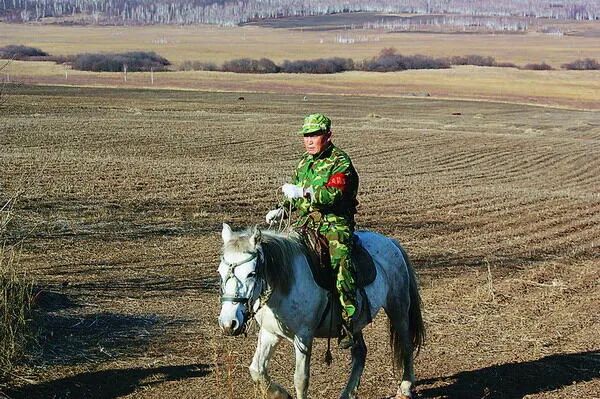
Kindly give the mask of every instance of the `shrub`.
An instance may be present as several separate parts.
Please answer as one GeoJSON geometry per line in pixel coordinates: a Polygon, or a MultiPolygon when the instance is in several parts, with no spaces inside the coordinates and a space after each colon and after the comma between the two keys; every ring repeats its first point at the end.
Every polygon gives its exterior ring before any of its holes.
{"type": "Polygon", "coordinates": [[[486,66],[491,67],[496,66],[496,62],[494,58],[489,56],[484,56],[473,54],[463,56],[455,56],[449,58],[448,62],[453,65],[467,65],[482,66],[486,66]]]}
{"type": "Polygon", "coordinates": [[[450,65],[447,60],[420,55],[404,56],[397,53],[395,49],[391,48],[384,48],[377,56],[367,60],[364,60],[360,68],[365,71],[387,72],[394,71],[400,71],[410,69],[433,69],[450,68],[450,65]]]}
{"type": "Polygon", "coordinates": [[[438,59],[427,56],[417,54],[417,55],[408,56],[404,56],[405,62],[408,67],[407,69],[437,69],[450,68],[450,64],[446,60],[442,59],[438,59]]]}
{"type": "Polygon", "coordinates": [[[550,65],[544,62],[538,64],[534,63],[526,64],[526,65],[522,67],[522,69],[529,70],[553,70],[554,68],[550,65]]]}
{"type": "Polygon", "coordinates": [[[17,250],[7,244],[7,227],[9,223],[14,200],[9,200],[0,210],[0,294],[2,299],[0,303],[0,377],[4,378],[14,366],[15,362],[18,360],[31,336],[28,320],[31,306],[33,285],[24,275],[17,270],[17,250]]]}
{"type": "Polygon", "coordinates": [[[179,67],[179,71],[218,71],[219,67],[215,63],[195,61],[184,61],[179,67]]]}
{"type": "Polygon", "coordinates": [[[127,65],[127,70],[131,72],[144,71],[165,71],[170,63],[169,61],[153,52],[127,52],[125,53],[93,53],[79,54],[75,56],[72,65],[73,69],[89,71],[104,72],[118,72],[123,71],[125,65],[127,65]]]}
{"type": "Polygon", "coordinates": [[[328,74],[354,70],[354,63],[352,59],[346,58],[335,57],[331,58],[310,60],[301,60],[293,61],[285,60],[281,67],[281,72],[288,73],[305,73],[324,74],[328,74]]]}
{"type": "Polygon", "coordinates": [[[500,62],[495,64],[496,67],[501,67],[514,68],[518,68],[518,65],[515,64],[511,62],[500,62]]]}
{"type": "Polygon", "coordinates": [[[58,64],[70,63],[74,62],[75,58],[75,56],[71,55],[49,55],[45,56],[33,56],[28,59],[28,61],[47,61],[54,62],[58,64]]]}
{"type": "Polygon", "coordinates": [[[37,57],[48,56],[48,53],[45,52],[38,48],[31,47],[22,45],[9,45],[0,48],[0,58],[8,59],[23,60],[29,60],[30,57],[37,57]]]}
{"type": "Polygon", "coordinates": [[[279,67],[271,60],[266,58],[262,58],[258,60],[254,59],[244,58],[240,58],[225,62],[222,66],[221,70],[225,72],[246,73],[275,73],[279,72],[279,67]]]}
{"type": "Polygon", "coordinates": [[[569,63],[562,64],[561,67],[568,70],[600,70],[600,63],[594,59],[587,58],[585,59],[579,59],[569,63]]]}

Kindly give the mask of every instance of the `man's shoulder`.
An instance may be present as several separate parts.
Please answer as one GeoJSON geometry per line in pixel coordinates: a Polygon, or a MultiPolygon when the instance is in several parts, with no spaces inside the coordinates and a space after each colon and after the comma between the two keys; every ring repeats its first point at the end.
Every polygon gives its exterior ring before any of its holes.
{"type": "Polygon", "coordinates": [[[310,154],[307,153],[309,152],[304,152],[300,158],[299,163],[300,164],[302,164],[309,160],[310,154]]]}
{"type": "Polygon", "coordinates": [[[331,157],[342,162],[348,163],[352,163],[349,155],[344,151],[338,147],[334,145],[332,148],[331,157]]]}

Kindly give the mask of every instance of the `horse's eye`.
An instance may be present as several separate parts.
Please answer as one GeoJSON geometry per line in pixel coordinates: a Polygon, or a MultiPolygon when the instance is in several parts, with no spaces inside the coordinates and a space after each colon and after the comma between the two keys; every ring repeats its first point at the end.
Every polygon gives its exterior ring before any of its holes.
{"type": "Polygon", "coordinates": [[[247,276],[247,278],[255,278],[256,276],[256,272],[250,272],[247,276]]]}

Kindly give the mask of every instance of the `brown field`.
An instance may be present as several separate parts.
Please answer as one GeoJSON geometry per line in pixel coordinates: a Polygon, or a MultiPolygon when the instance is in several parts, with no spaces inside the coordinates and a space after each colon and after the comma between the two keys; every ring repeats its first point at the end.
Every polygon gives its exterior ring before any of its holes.
{"type": "MultiPolygon", "coordinates": [[[[600,237],[600,119],[597,112],[486,102],[359,96],[310,96],[246,93],[222,93],[158,90],[46,87],[24,87],[12,93],[0,119],[0,200],[23,188],[24,192],[15,210],[12,241],[22,240],[21,264],[46,291],[38,297],[40,336],[28,362],[2,390],[11,398],[170,398],[256,398],[247,369],[256,342],[255,330],[246,338],[222,338],[216,322],[219,309],[217,268],[220,245],[220,224],[226,220],[238,228],[261,223],[265,214],[278,199],[277,188],[286,181],[302,149],[296,131],[303,115],[318,109],[333,116],[335,141],[352,155],[361,179],[358,226],[395,236],[411,255],[420,277],[428,339],[416,362],[419,398],[600,398],[599,353],[600,262],[598,248],[600,237]]],[[[384,399],[395,392],[387,339],[387,325],[383,316],[365,331],[369,353],[360,392],[361,399],[384,399]]],[[[326,346],[320,340],[315,348],[310,393],[313,398],[336,398],[349,370],[349,354],[334,350],[334,363],[329,369],[320,362],[326,346]]],[[[272,363],[272,373],[285,387],[292,388],[292,345],[283,345],[272,363]]]]}
{"type": "Polygon", "coordinates": [[[154,88],[230,92],[251,92],[297,94],[301,97],[317,94],[331,94],[346,96],[419,97],[488,100],[527,104],[545,105],[578,109],[600,110],[600,71],[529,71],[510,68],[497,68],[466,66],[455,67],[449,70],[417,70],[388,73],[360,72],[356,71],[327,75],[301,74],[273,74],[263,75],[197,71],[154,73],[154,80],[152,84],[150,73],[128,73],[126,83],[122,73],[100,73],[66,70],[63,66],[47,62],[30,62],[14,61],[5,69],[13,81],[29,84],[88,86],[122,88],[154,88]]]}

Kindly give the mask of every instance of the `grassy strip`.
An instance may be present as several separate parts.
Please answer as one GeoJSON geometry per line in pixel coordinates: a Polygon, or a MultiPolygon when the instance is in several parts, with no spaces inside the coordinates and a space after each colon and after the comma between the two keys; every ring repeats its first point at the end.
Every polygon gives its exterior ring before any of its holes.
{"type": "Polygon", "coordinates": [[[11,371],[22,355],[31,335],[29,327],[29,316],[31,308],[33,287],[32,281],[19,269],[18,248],[14,245],[9,245],[7,233],[12,219],[12,213],[16,198],[10,198],[0,210],[0,342],[0,379],[4,379],[11,371]]]}

